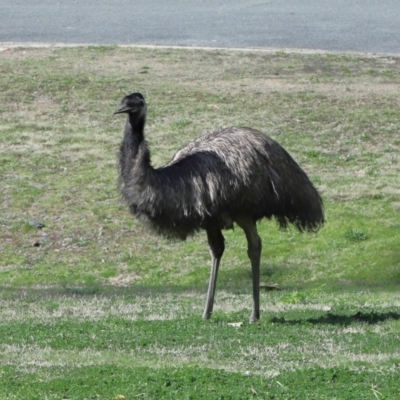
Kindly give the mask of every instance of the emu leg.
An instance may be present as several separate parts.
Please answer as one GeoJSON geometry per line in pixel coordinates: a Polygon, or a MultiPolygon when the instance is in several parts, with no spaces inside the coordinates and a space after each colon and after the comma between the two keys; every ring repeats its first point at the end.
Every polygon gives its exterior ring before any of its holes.
{"type": "Polygon", "coordinates": [[[224,242],[224,238],[220,229],[211,228],[206,230],[207,234],[210,251],[212,258],[212,263],[208,289],[206,302],[205,307],[202,318],[206,320],[210,318],[212,314],[213,308],[217,277],[220,261],[224,251],[225,247],[224,242]]]}
{"type": "Polygon", "coordinates": [[[251,262],[252,272],[253,298],[253,306],[252,313],[250,318],[250,322],[255,322],[259,320],[260,316],[260,261],[261,257],[262,243],[257,231],[257,229],[255,221],[246,220],[244,221],[237,221],[238,225],[244,230],[247,239],[248,245],[248,249],[247,253],[249,258],[251,262]]]}

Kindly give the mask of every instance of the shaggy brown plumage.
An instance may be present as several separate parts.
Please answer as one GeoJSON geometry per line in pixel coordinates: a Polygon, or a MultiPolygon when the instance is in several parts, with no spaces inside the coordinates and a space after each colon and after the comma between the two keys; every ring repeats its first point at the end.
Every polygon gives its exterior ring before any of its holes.
{"type": "Polygon", "coordinates": [[[169,163],[162,167],[154,169],[151,165],[150,155],[144,135],[146,104],[141,93],[133,93],[123,98],[121,106],[115,113],[128,113],[124,138],[121,144],[119,159],[120,174],[119,181],[120,191],[130,210],[143,224],[152,230],[169,238],[185,239],[201,229],[206,230],[213,260],[213,264],[206,305],[203,317],[207,319],[211,316],[219,263],[224,251],[224,240],[221,230],[232,228],[235,222],[244,230],[248,241],[248,254],[252,264],[254,305],[251,321],[259,320],[259,268],[261,252],[261,241],[256,230],[256,220],[274,217],[283,229],[290,223],[301,231],[317,231],[324,222],[322,199],[306,174],[281,145],[259,131],[245,127],[233,127],[221,129],[199,138],[177,152],[169,163]]]}

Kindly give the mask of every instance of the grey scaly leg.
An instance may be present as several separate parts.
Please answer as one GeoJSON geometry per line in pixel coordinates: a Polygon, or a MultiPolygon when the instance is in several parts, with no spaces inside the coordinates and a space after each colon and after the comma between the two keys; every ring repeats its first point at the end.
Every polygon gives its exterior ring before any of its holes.
{"type": "Polygon", "coordinates": [[[251,262],[252,272],[253,296],[253,307],[250,322],[255,322],[259,320],[260,316],[260,264],[262,245],[261,240],[258,234],[256,225],[256,221],[247,220],[243,220],[237,222],[240,227],[244,230],[247,239],[248,245],[248,249],[247,253],[249,258],[251,262]]]}
{"type": "Polygon", "coordinates": [[[225,247],[224,242],[224,238],[220,229],[216,228],[207,229],[207,234],[210,251],[212,258],[212,263],[210,276],[206,303],[202,318],[206,320],[210,318],[212,314],[213,308],[217,277],[220,261],[224,251],[225,247]]]}

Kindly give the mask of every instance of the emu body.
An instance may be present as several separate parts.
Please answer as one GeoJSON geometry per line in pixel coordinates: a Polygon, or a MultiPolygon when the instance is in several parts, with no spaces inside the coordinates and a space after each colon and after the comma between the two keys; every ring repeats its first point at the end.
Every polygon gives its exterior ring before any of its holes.
{"type": "Polygon", "coordinates": [[[144,133],[146,114],[146,103],[141,93],[132,93],[122,99],[121,106],[114,114],[127,113],[124,136],[119,153],[119,185],[120,191],[131,212],[149,229],[164,236],[183,240],[200,230],[206,231],[212,259],[212,264],[206,303],[202,318],[209,319],[212,313],[218,270],[225,247],[222,230],[233,228],[234,222],[244,230],[248,244],[248,256],[251,263],[253,287],[253,306],[251,322],[260,318],[259,290],[260,262],[262,245],[255,223],[263,218],[275,218],[282,229],[292,223],[299,231],[317,231],[324,222],[322,199],[308,177],[282,146],[272,139],[258,131],[247,127],[233,127],[221,129],[201,137],[179,150],[167,165],[153,169],[144,133]]]}

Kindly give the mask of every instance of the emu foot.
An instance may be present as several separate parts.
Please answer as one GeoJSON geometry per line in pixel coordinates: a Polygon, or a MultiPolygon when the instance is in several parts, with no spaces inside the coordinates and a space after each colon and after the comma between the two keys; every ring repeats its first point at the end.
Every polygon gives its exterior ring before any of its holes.
{"type": "Polygon", "coordinates": [[[248,322],[253,323],[257,323],[260,319],[260,317],[253,314],[252,314],[250,318],[250,321],[248,322]]]}
{"type": "Polygon", "coordinates": [[[211,317],[212,313],[204,312],[202,316],[202,319],[205,320],[209,320],[211,317]]]}

